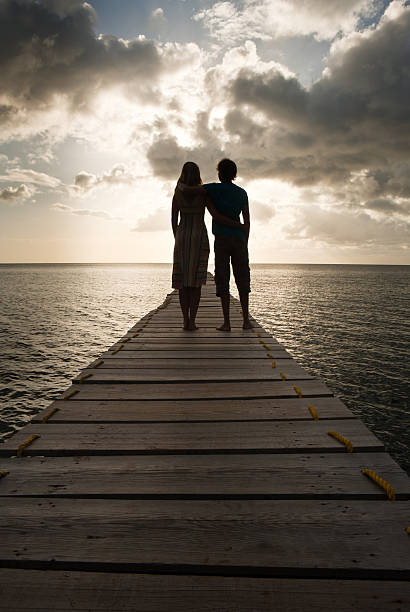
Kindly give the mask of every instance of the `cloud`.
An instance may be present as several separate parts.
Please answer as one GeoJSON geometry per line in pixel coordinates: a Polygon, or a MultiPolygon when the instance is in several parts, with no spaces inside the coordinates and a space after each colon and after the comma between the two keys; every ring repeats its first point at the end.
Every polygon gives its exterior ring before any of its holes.
{"type": "Polygon", "coordinates": [[[285,228],[285,233],[288,238],[295,240],[310,240],[331,245],[339,245],[361,247],[366,247],[380,245],[389,245],[399,248],[405,248],[409,247],[410,223],[398,220],[383,220],[375,219],[365,212],[355,213],[325,209],[319,206],[307,206],[298,211],[294,222],[285,228]]]}
{"type": "Polygon", "coordinates": [[[141,218],[136,225],[131,231],[138,232],[146,232],[167,231],[165,230],[171,231],[171,213],[170,209],[160,208],[145,217],[141,218]]]}
{"type": "Polygon", "coordinates": [[[250,207],[250,211],[252,219],[265,223],[269,221],[274,217],[276,213],[275,208],[271,205],[266,204],[252,200],[250,207]]]}
{"type": "Polygon", "coordinates": [[[386,214],[398,214],[406,216],[410,216],[410,200],[402,204],[399,203],[390,199],[383,198],[380,198],[365,202],[365,208],[369,210],[386,214]]]}
{"type": "Polygon", "coordinates": [[[202,177],[214,177],[216,174],[216,165],[219,159],[225,156],[224,152],[212,139],[204,146],[180,146],[176,138],[163,133],[161,133],[156,138],[148,149],[147,153],[147,157],[155,174],[165,178],[173,180],[176,182],[183,165],[187,161],[193,161],[198,164],[202,177]]]}
{"type": "Polygon", "coordinates": [[[108,186],[131,185],[135,184],[141,177],[134,174],[123,164],[116,164],[112,169],[100,175],[97,175],[84,171],[79,172],[75,177],[73,187],[75,192],[85,193],[99,186],[108,186]]]}
{"type": "Polygon", "coordinates": [[[165,30],[168,22],[165,16],[162,8],[158,7],[152,11],[149,18],[148,27],[149,31],[154,32],[163,33],[165,30]]]}
{"type": "Polygon", "coordinates": [[[22,184],[18,187],[14,187],[10,186],[0,190],[0,200],[8,202],[13,202],[30,198],[33,194],[33,190],[28,187],[24,184],[22,184]]]}
{"type": "Polygon", "coordinates": [[[106,34],[97,35],[95,31],[96,19],[94,10],[88,2],[61,0],[51,0],[38,2],[33,0],[0,0],[0,69],[1,73],[0,122],[3,140],[44,132],[51,127],[56,132],[71,129],[66,116],[90,115],[101,95],[115,90],[134,102],[138,101],[143,104],[158,105],[161,101],[160,76],[173,74],[192,61],[192,54],[198,50],[194,44],[161,43],[150,40],[141,35],[131,40],[127,40],[106,34]]]}
{"type": "Polygon", "coordinates": [[[60,203],[56,203],[51,206],[51,210],[81,216],[88,216],[100,218],[111,221],[120,221],[123,219],[121,217],[117,217],[112,215],[106,211],[102,210],[97,210],[81,208],[74,208],[68,205],[60,203]]]}
{"type": "Polygon", "coordinates": [[[12,168],[7,170],[6,174],[0,176],[0,181],[17,182],[23,181],[29,183],[40,185],[45,187],[54,188],[62,186],[61,180],[48,174],[39,172],[30,169],[12,168]]]}
{"type": "Polygon", "coordinates": [[[202,10],[194,15],[194,20],[202,22],[212,37],[222,44],[236,44],[247,39],[256,39],[269,41],[273,38],[288,36],[302,36],[313,35],[320,40],[333,39],[340,31],[347,32],[352,31],[363,16],[372,15],[372,3],[367,0],[314,0],[244,0],[240,2],[223,1],[215,3],[210,8],[202,10]]]}
{"type": "MultiPolygon", "coordinates": [[[[251,121],[264,127],[258,148],[251,139],[249,147],[240,134],[236,151],[246,159],[253,172],[261,176],[281,178],[300,186],[320,184],[341,185],[356,181],[358,173],[365,172],[368,184],[378,196],[393,194],[410,197],[409,165],[410,143],[408,136],[410,125],[410,82],[408,44],[408,32],[410,28],[410,8],[402,7],[396,18],[383,19],[377,29],[354,35],[354,41],[339,45],[331,55],[324,76],[308,90],[302,87],[295,76],[285,76],[276,70],[256,71],[249,68],[240,71],[228,85],[235,111],[239,111],[251,121]]],[[[226,121],[226,129],[237,136],[234,125],[226,121]]],[[[362,186],[366,179],[360,178],[362,186]]]]}

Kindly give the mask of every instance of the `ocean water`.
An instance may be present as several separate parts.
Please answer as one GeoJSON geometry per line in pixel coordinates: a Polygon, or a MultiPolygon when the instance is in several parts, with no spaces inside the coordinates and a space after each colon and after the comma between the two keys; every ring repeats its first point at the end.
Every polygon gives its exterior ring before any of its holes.
{"type": "MultiPolygon", "coordinates": [[[[250,298],[250,310],[257,320],[282,343],[302,366],[325,382],[367,425],[386,445],[389,451],[410,474],[410,411],[409,400],[410,324],[410,266],[296,265],[252,265],[252,292],[250,298]]],[[[115,341],[148,311],[159,305],[170,290],[171,266],[167,264],[89,264],[11,265],[0,265],[0,439],[6,437],[25,424],[70,385],[70,381],[79,371],[115,341]]]]}

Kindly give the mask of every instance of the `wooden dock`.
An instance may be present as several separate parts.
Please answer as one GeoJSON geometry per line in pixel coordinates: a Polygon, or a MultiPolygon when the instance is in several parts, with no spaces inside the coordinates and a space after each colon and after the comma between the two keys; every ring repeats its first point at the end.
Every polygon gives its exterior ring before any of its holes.
{"type": "Polygon", "coordinates": [[[183,332],[177,292],[169,294],[162,305],[141,319],[123,338],[81,372],[58,400],[0,446],[0,612],[33,611],[198,612],[395,611],[410,611],[410,479],[385,451],[382,443],[318,380],[301,368],[275,339],[254,321],[254,331],[242,331],[239,303],[232,298],[232,333],[221,333],[215,329],[222,319],[211,276],[200,303],[197,332],[183,332]]]}

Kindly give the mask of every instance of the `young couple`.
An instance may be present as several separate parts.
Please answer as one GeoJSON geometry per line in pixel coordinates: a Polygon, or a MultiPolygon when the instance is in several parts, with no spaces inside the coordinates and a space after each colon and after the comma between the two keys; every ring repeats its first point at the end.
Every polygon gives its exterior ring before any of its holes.
{"type": "Polygon", "coordinates": [[[172,281],[172,287],[178,289],[181,308],[184,320],[184,330],[198,330],[195,321],[200,299],[202,285],[206,283],[209,252],[209,243],[204,218],[205,206],[213,217],[212,231],[215,236],[214,246],[215,256],[215,274],[216,294],[221,300],[224,322],[217,330],[230,332],[230,301],[229,284],[231,263],[240,298],[243,316],[243,329],[251,329],[248,310],[248,300],[250,289],[250,274],[247,244],[249,235],[250,221],[247,192],[233,183],[237,173],[237,166],[232,160],[224,159],[217,164],[219,183],[202,184],[198,166],[192,162],[185,163],[178,181],[172,203],[172,227],[175,239],[172,281]],[[242,213],[243,223],[239,222],[242,213]]]}

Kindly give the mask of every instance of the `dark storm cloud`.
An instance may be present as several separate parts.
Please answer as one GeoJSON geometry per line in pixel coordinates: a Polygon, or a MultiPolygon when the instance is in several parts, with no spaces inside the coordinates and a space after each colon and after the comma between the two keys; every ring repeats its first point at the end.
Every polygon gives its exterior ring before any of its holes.
{"type": "MultiPolygon", "coordinates": [[[[94,29],[95,17],[94,11],[89,4],[73,0],[51,0],[40,2],[29,0],[1,0],[0,5],[0,65],[2,95],[8,97],[9,104],[0,107],[0,122],[5,119],[19,107],[39,109],[47,107],[56,95],[60,95],[71,104],[72,108],[80,108],[86,104],[89,98],[103,88],[118,84],[136,83],[141,85],[141,93],[146,94],[145,85],[153,80],[161,69],[161,58],[154,42],[139,38],[129,42],[107,35],[96,36],[94,29]]],[[[134,91],[138,94],[138,86],[134,91]]]]}
{"type": "Polygon", "coordinates": [[[402,205],[390,199],[380,198],[366,202],[365,207],[370,210],[387,214],[395,213],[407,216],[410,215],[410,206],[402,205]]]}
{"type": "Polygon", "coordinates": [[[212,142],[208,142],[208,146],[188,147],[181,147],[175,138],[164,134],[158,136],[148,150],[147,157],[155,174],[164,178],[176,181],[181,171],[183,164],[188,161],[192,161],[199,165],[201,174],[205,181],[209,180],[216,176],[216,163],[226,154],[212,142]]]}
{"type": "MultiPolygon", "coordinates": [[[[265,116],[265,129],[258,150],[252,150],[244,140],[238,148],[246,155],[248,167],[261,176],[281,178],[299,185],[312,185],[322,182],[335,185],[348,181],[355,173],[365,170],[373,185],[374,195],[393,195],[410,198],[410,185],[409,174],[400,170],[410,156],[410,46],[409,41],[410,11],[408,8],[394,20],[385,19],[376,31],[353,42],[350,47],[342,48],[330,57],[328,72],[309,90],[303,89],[296,78],[284,76],[275,71],[265,74],[252,73],[249,69],[241,71],[229,87],[235,108],[251,116],[255,110],[265,116]]],[[[232,133],[239,133],[228,121],[225,126],[232,133]]]]}

